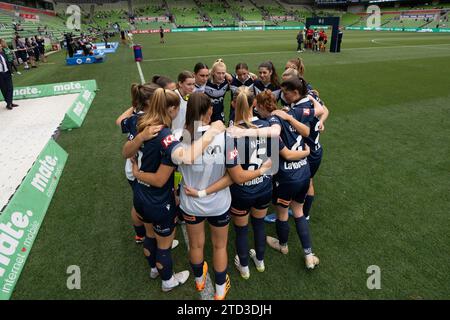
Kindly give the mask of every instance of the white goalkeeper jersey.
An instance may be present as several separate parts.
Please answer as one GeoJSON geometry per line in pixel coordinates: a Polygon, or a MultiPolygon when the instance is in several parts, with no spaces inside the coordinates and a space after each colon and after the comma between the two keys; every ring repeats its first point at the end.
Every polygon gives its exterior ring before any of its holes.
{"type": "MultiPolygon", "coordinates": [[[[225,134],[220,134],[214,137],[212,142],[204,151],[202,155],[197,158],[194,164],[190,165],[183,164],[178,166],[183,178],[181,183],[180,198],[180,208],[189,215],[198,216],[218,216],[223,214],[229,210],[231,203],[231,195],[229,187],[201,198],[190,197],[186,195],[183,189],[184,185],[200,190],[205,189],[217,181],[224,176],[226,170],[225,163],[225,149],[226,145],[225,140],[225,134]]],[[[199,127],[197,131],[203,134],[210,126],[199,127]]]]}

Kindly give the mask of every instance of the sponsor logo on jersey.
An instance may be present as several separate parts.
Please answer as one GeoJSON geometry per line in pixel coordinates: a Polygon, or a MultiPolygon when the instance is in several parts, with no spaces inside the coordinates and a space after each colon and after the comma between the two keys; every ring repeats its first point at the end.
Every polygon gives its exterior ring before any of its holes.
{"type": "Polygon", "coordinates": [[[304,110],[303,108],[303,113],[305,116],[309,116],[310,114],[310,109],[309,108],[305,108],[304,110]]]}
{"type": "Polygon", "coordinates": [[[166,150],[175,140],[176,142],[176,140],[175,136],[171,134],[171,135],[166,136],[162,141],[162,144],[166,150]]]}
{"type": "Polygon", "coordinates": [[[229,160],[234,160],[239,154],[238,150],[235,148],[234,150],[229,152],[229,160]]]}

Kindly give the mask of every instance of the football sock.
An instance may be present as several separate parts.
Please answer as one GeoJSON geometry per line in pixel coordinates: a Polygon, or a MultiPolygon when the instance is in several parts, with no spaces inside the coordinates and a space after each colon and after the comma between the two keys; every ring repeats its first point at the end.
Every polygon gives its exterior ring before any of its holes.
{"type": "Polygon", "coordinates": [[[243,266],[248,266],[249,262],[249,257],[248,236],[248,225],[246,226],[238,226],[234,225],[234,227],[236,234],[236,250],[239,257],[240,263],[243,266]]]}
{"type": "Polygon", "coordinates": [[[295,217],[295,221],[297,233],[300,239],[304,252],[305,255],[312,253],[312,248],[310,234],[309,229],[309,225],[305,217],[303,216],[296,218],[295,217]]]}
{"type": "Polygon", "coordinates": [[[276,222],[276,231],[280,245],[286,245],[288,241],[289,231],[289,226],[288,221],[281,221],[277,219],[276,222]]]}
{"type": "Polygon", "coordinates": [[[146,259],[148,260],[149,265],[151,268],[155,268],[156,266],[156,252],[157,248],[156,239],[154,238],[145,237],[143,245],[144,249],[148,250],[150,254],[146,259]]]}
{"type": "Polygon", "coordinates": [[[314,200],[314,195],[306,195],[305,202],[304,200],[303,210],[305,217],[308,217],[310,212],[311,207],[314,200]]]}
{"type": "Polygon", "coordinates": [[[162,267],[161,270],[157,264],[158,271],[163,281],[166,281],[171,279],[173,274],[173,263],[171,255],[171,249],[163,249],[157,248],[156,255],[156,259],[157,263],[162,267]]]}
{"type": "Polygon", "coordinates": [[[255,250],[257,259],[261,261],[262,260],[264,259],[264,255],[266,244],[266,236],[265,231],[264,218],[256,218],[252,216],[251,218],[251,222],[253,227],[254,234],[254,238],[255,250]]]}

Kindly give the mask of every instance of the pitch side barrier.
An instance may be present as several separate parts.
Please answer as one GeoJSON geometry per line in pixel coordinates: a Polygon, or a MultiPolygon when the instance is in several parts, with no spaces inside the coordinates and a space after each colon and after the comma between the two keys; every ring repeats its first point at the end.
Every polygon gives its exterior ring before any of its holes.
{"type": "MultiPolygon", "coordinates": [[[[16,87],[13,92],[13,98],[14,100],[38,98],[52,96],[79,93],[79,95],[66,114],[59,129],[67,130],[68,129],[80,128],[95,96],[95,92],[97,89],[97,85],[95,80],[86,80],[84,81],[78,81],[59,83],[22,87],[16,87]]],[[[0,101],[4,100],[1,96],[0,101]]]]}
{"type": "MultiPolygon", "coordinates": [[[[188,28],[166,29],[164,31],[165,33],[170,32],[201,32],[224,31],[250,31],[273,30],[301,30],[305,26],[301,25],[299,26],[264,26],[242,27],[198,27],[188,28]]],[[[144,34],[159,33],[159,29],[150,29],[146,30],[135,30],[131,33],[138,34],[144,34]]]]}
{"type": "Polygon", "coordinates": [[[417,32],[442,33],[446,33],[450,32],[450,28],[406,28],[393,27],[389,28],[383,27],[376,28],[360,27],[345,27],[345,30],[350,30],[371,31],[385,31],[406,32],[417,32]]]}
{"type": "MultiPolygon", "coordinates": [[[[169,29],[164,30],[165,33],[172,32],[202,32],[225,31],[255,31],[268,30],[266,31],[275,30],[300,30],[304,28],[302,24],[301,26],[267,26],[245,27],[204,27],[169,29]]],[[[445,33],[450,32],[450,28],[402,28],[396,27],[388,28],[382,27],[378,28],[356,27],[345,27],[345,30],[375,31],[385,31],[408,32],[424,32],[441,33],[445,33]]],[[[131,32],[137,34],[146,34],[159,33],[159,29],[150,29],[146,30],[135,30],[131,32]]],[[[317,26],[319,28],[324,29],[328,29],[328,26],[317,26]]],[[[310,26],[314,28],[315,26],[310,26]]]]}
{"type": "MultiPolygon", "coordinates": [[[[15,193],[0,214],[0,300],[6,300],[10,299],[30,252],[53,196],[65,165],[68,154],[50,137],[48,142],[38,156],[15,193]]],[[[66,114],[59,128],[64,129],[80,128],[85,117],[95,96],[97,85],[95,80],[87,80],[14,88],[14,100],[39,98],[44,97],[78,93],[79,94],[66,114]]]]}

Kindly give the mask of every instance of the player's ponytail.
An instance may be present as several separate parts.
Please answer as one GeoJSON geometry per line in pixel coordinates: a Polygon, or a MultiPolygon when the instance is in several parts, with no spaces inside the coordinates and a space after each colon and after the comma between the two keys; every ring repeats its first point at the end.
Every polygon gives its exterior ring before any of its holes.
{"type": "Polygon", "coordinates": [[[133,83],[131,86],[131,101],[132,107],[136,109],[137,107],[137,101],[139,93],[139,87],[140,85],[136,83],[133,83]]]}
{"type": "Polygon", "coordinates": [[[299,88],[299,92],[302,97],[302,98],[307,96],[308,92],[308,86],[306,80],[301,76],[300,75],[299,79],[301,83],[301,87],[299,88]]]}
{"type": "Polygon", "coordinates": [[[242,121],[246,124],[248,128],[254,128],[255,126],[249,120],[253,115],[252,106],[253,108],[253,103],[255,99],[254,95],[251,90],[247,87],[241,85],[236,92],[235,97],[235,115],[234,124],[237,125],[242,121]]]}
{"type": "Polygon", "coordinates": [[[145,129],[145,127],[153,125],[163,125],[167,127],[171,127],[172,120],[167,110],[171,107],[178,107],[180,103],[180,98],[175,92],[161,88],[155,89],[155,91],[149,105],[147,113],[139,119],[138,126],[138,133],[145,129]]]}
{"type": "Polygon", "coordinates": [[[156,89],[160,87],[156,84],[152,83],[140,84],[135,83],[131,85],[131,90],[132,106],[134,107],[136,112],[144,111],[148,108],[151,99],[156,89]]]}
{"type": "Polygon", "coordinates": [[[303,77],[305,72],[305,68],[304,64],[303,59],[299,58],[298,57],[299,65],[298,69],[299,75],[303,77]]]}
{"type": "Polygon", "coordinates": [[[152,83],[156,84],[162,88],[166,88],[169,84],[173,83],[174,81],[168,77],[161,75],[154,75],[152,79],[152,83]]]}
{"type": "Polygon", "coordinates": [[[303,61],[301,58],[294,58],[289,60],[288,59],[287,65],[290,65],[290,67],[296,69],[299,73],[300,76],[303,76],[304,74],[305,69],[303,61]]]}

